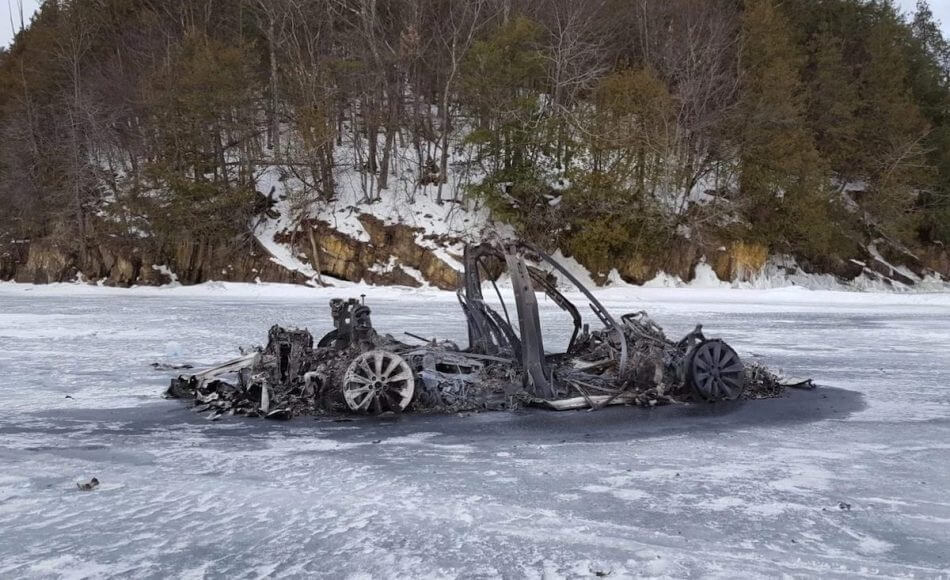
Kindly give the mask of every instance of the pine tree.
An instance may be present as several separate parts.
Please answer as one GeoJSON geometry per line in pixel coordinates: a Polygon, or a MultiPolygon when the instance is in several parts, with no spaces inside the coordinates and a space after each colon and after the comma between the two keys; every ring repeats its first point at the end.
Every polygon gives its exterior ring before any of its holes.
{"type": "Polygon", "coordinates": [[[845,182],[856,177],[851,174],[854,159],[861,146],[857,138],[857,121],[855,113],[859,105],[859,94],[851,71],[844,61],[842,41],[824,24],[814,33],[808,45],[809,57],[805,72],[805,79],[807,91],[806,104],[807,121],[819,153],[829,165],[836,177],[845,182]]]}
{"type": "Polygon", "coordinates": [[[823,176],[818,155],[805,122],[805,91],[800,76],[802,56],[791,35],[788,22],[772,0],[751,0],[746,3],[742,21],[739,121],[740,192],[751,235],[755,240],[777,243],[785,242],[797,245],[823,246],[826,229],[821,212],[815,213],[821,202],[821,180],[823,176]]]}
{"type": "Polygon", "coordinates": [[[926,144],[930,164],[934,167],[935,175],[933,185],[922,192],[919,203],[922,212],[920,234],[923,240],[950,243],[950,43],[944,38],[929,6],[925,0],[919,0],[910,29],[912,36],[908,49],[909,75],[914,96],[931,125],[926,144]]]}
{"type": "Polygon", "coordinates": [[[928,132],[928,124],[914,100],[908,81],[909,73],[905,50],[906,37],[902,23],[893,6],[886,2],[871,7],[871,19],[864,37],[864,52],[859,75],[861,102],[858,112],[858,138],[862,146],[860,155],[854,162],[855,169],[865,173],[870,187],[860,204],[874,217],[878,226],[893,235],[909,240],[913,236],[918,216],[916,212],[917,194],[931,176],[926,160],[925,137],[928,132]]]}

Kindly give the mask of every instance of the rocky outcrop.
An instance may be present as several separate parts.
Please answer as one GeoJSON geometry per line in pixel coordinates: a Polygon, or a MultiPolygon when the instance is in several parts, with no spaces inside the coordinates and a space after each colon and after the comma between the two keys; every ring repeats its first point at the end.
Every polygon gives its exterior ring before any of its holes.
{"type": "MultiPolygon", "coordinates": [[[[49,240],[21,240],[0,246],[0,279],[29,283],[46,283],[82,279],[116,286],[159,285],[174,282],[191,284],[209,281],[312,283],[308,276],[279,264],[253,236],[225,243],[189,238],[176,239],[157,246],[149,240],[110,238],[83,245],[49,240]]],[[[357,237],[339,231],[326,222],[317,220],[304,221],[296,231],[282,231],[274,240],[290,247],[294,255],[329,277],[378,285],[431,286],[452,291],[460,284],[461,240],[426,234],[424,230],[403,224],[385,224],[381,219],[363,213],[358,219],[365,234],[357,237]]],[[[769,260],[768,247],[751,243],[707,241],[704,245],[685,238],[674,238],[655,254],[633,254],[616,267],[624,281],[642,285],[662,272],[687,280],[694,279],[696,266],[705,261],[723,281],[750,281],[762,274],[769,260]]],[[[879,238],[865,247],[866,254],[849,260],[828,258],[820,263],[799,262],[805,272],[829,273],[846,282],[862,275],[891,284],[913,286],[916,281],[934,273],[950,277],[950,256],[944,247],[934,247],[917,254],[879,238]]],[[[605,273],[591,275],[597,284],[608,280],[605,273]]]]}
{"type": "Polygon", "coordinates": [[[176,281],[189,284],[213,280],[251,282],[256,280],[276,282],[305,282],[306,278],[295,272],[288,271],[272,261],[267,253],[252,238],[240,246],[185,239],[175,241],[156,248],[142,245],[142,240],[109,239],[109,241],[77,246],[49,240],[35,240],[15,257],[9,251],[0,265],[3,278],[25,283],[50,283],[81,279],[102,282],[112,286],[158,285],[176,281]]]}
{"type": "Polygon", "coordinates": [[[748,281],[759,275],[765,267],[768,257],[768,248],[763,245],[734,242],[727,246],[721,246],[712,256],[712,267],[720,280],[743,281],[748,281]]]}
{"type": "Polygon", "coordinates": [[[310,264],[318,267],[322,273],[336,278],[382,285],[403,285],[415,287],[421,286],[424,282],[439,288],[452,290],[458,287],[461,273],[437,255],[432,246],[442,247],[456,244],[458,240],[446,238],[425,237],[424,230],[401,224],[385,224],[376,217],[364,214],[358,218],[369,237],[369,241],[362,241],[334,229],[329,223],[316,220],[303,222],[302,229],[313,228],[315,244],[311,245],[306,242],[310,233],[286,233],[277,237],[277,242],[290,243],[302,250],[310,264]],[[313,255],[313,246],[317,247],[318,256],[313,255]]]}
{"type": "Polygon", "coordinates": [[[10,280],[15,278],[17,270],[21,264],[26,262],[29,254],[29,240],[13,240],[4,245],[0,245],[0,280],[10,280]]]}
{"type": "Polygon", "coordinates": [[[950,251],[944,246],[931,246],[921,252],[920,260],[925,266],[945,277],[950,278],[950,251]]]}
{"type": "MultiPolygon", "coordinates": [[[[160,285],[175,281],[188,285],[208,281],[307,283],[311,280],[307,276],[282,266],[251,236],[241,240],[226,243],[187,238],[171,241],[156,247],[150,240],[113,238],[83,245],[51,240],[36,240],[31,243],[9,244],[0,251],[0,279],[11,279],[25,283],[49,283],[83,279],[115,286],[160,285]]],[[[315,221],[305,222],[300,231],[279,233],[275,241],[289,244],[300,257],[328,276],[350,281],[382,285],[401,285],[417,287],[426,283],[442,289],[456,289],[460,273],[433,249],[458,242],[454,239],[426,237],[423,230],[400,224],[385,224],[377,218],[363,214],[359,219],[369,237],[369,241],[362,241],[338,231],[325,222],[315,221]],[[307,228],[313,229],[313,245],[307,228]]]]}
{"type": "Polygon", "coordinates": [[[675,238],[666,245],[664,250],[655,255],[647,256],[636,254],[627,259],[618,270],[622,278],[629,283],[641,284],[654,278],[662,272],[686,280],[693,279],[696,265],[705,260],[710,265],[721,280],[737,281],[748,281],[761,273],[768,259],[768,250],[765,246],[735,242],[723,246],[716,243],[701,244],[682,238],[675,238]]]}
{"type": "MultiPolygon", "coordinates": [[[[647,256],[635,254],[623,261],[617,269],[622,279],[628,283],[643,284],[663,272],[688,282],[694,278],[696,266],[703,262],[709,265],[720,280],[732,282],[751,282],[766,272],[767,267],[781,267],[782,263],[788,261],[787,276],[795,275],[801,272],[832,275],[845,285],[862,276],[870,280],[900,288],[912,287],[931,276],[950,277],[950,253],[943,247],[932,247],[914,252],[881,237],[868,242],[856,242],[856,255],[849,259],[828,255],[819,260],[791,259],[770,260],[771,255],[766,245],[736,241],[721,244],[713,238],[702,244],[680,238],[669,242],[661,252],[647,256]]],[[[607,276],[603,273],[592,277],[598,283],[606,282],[607,276]]]]}
{"type": "Polygon", "coordinates": [[[25,259],[15,265],[12,276],[17,282],[37,283],[41,284],[66,280],[72,274],[73,279],[78,271],[74,266],[76,259],[72,253],[65,252],[55,244],[46,240],[39,240],[30,243],[26,252],[25,259]]]}

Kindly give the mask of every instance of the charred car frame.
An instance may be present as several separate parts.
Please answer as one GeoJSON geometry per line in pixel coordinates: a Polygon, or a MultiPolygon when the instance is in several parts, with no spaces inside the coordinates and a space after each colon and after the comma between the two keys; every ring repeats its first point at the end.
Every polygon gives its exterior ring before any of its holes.
{"type": "Polygon", "coordinates": [[[448,411],[505,409],[532,403],[554,409],[597,408],[612,404],[652,405],[682,401],[715,401],[776,396],[783,387],[778,378],[759,365],[744,365],[735,351],[721,339],[705,337],[700,326],[678,341],[669,340],[644,311],[614,317],[577,278],[550,256],[526,243],[494,242],[465,248],[463,286],[456,294],[467,323],[468,345],[463,348],[452,342],[405,333],[416,345],[376,331],[364,299],[332,299],[329,305],[334,328],[315,344],[309,331],[271,327],[267,345],[205,372],[174,378],[167,392],[170,397],[193,398],[200,411],[281,418],[327,412],[379,413],[434,410],[448,411]],[[566,350],[555,354],[545,350],[537,292],[542,292],[570,317],[573,328],[566,350]],[[585,297],[598,324],[596,330],[584,321],[579,309],[559,290],[551,271],[571,283],[585,297]],[[514,297],[513,309],[509,307],[489,272],[498,273],[503,269],[509,276],[514,297]],[[483,296],[483,275],[499,298],[494,307],[483,296]],[[546,263],[551,273],[537,267],[546,263]]]}

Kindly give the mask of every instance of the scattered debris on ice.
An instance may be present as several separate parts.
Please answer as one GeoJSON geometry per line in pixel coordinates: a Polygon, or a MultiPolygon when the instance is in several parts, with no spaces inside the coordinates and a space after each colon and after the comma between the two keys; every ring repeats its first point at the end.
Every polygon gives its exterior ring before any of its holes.
{"type": "Polygon", "coordinates": [[[100,483],[96,477],[93,477],[89,482],[81,483],[77,483],[77,487],[79,491],[92,491],[98,487],[100,483]]]}

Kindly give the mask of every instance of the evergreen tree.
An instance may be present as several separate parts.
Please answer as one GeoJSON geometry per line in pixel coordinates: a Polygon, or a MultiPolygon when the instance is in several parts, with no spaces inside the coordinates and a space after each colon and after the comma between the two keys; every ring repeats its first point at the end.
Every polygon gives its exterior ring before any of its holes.
{"type": "Polygon", "coordinates": [[[167,191],[165,198],[148,195],[137,200],[147,206],[158,202],[158,207],[150,207],[156,228],[166,234],[187,231],[203,237],[228,236],[246,229],[254,197],[253,175],[232,160],[253,134],[253,93],[246,80],[250,74],[247,68],[248,54],[242,47],[226,45],[197,32],[189,34],[169,62],[145,81],[142,91],[151,113],[155,156],[145,167],[146,176],[151,178],[146,187],[167,191]]]}
{"type": "Polygon", "coordinates": [[[804,244],[811,249],[824,245],[822,183],[823,175],[819,157],[805,122],[805,91],[800,75],[802,55],[791,36],[788,22],[772,0],[748,0],[742,18],[740,100],[738,110],[738,149],[740,164],[740,200],[749,225],[749,234],[753,239],[778,244],[788,242],[804,244]]]}
{"type": "Polygon", "coordinates": [[[808,45],[809,56],[804,75],[807,87],[806,108],[807,121],[818,151],[841,182],[846,182],[856,177],[850,173],[854,170],[854,160],[862,146],[857,137],[857,123],[856,112],[859,106],[859,94],[852,72],[846,64],[843,54],[843,42],[823,23],[820,29],[814,33],[808,45]]]}
{"type": "Polygon", "coordinates": [[[871,19],[864,36],[864,57],[859,75],[861,101],[858,111],[858,138],[862,146],[854,166],[866,176],[869,188],[860,203],[875,218],[877,225],[892,234],[909,241],[914,232],[919,216],[916,210],[918,192],[927,185],[933,171],[926,163],[925,137],[930,129],[913,97],[908,80],[909,73],[905,50],[906,38],[905,29],[894,7],[888,2],[870,6],[871,19]]]}
{"type": "Polygon", "coordinates": [[[930,124],[930,131],[926,139],[929,161],[934,168],[935,178],[933,184],[922,192],[919,202],[922,213],[920,234],[923,240],[950,243],[950,43],[943,37],[926,0],[919,0],[911,26],[912,37],[908,47],[909,74],[914,97],[930,124]]]}
{"type": "Polygon", "coordinates": [[[570,3],[563,0],[326,2],[318,0],[62,0],[45,4],[0,60],[0,238],[44,238],[93,245],[99,240],[190,237],[237,244],[264,203],[254,193],[254,174],[274,163],[295,180],[294,208],[332,202],[342,183],[355,183],[367,204],[387,195],[422,196],[451,184],[454,202],[474,192],[525,237],[571,251],[601,273],[623,261],[655,255],[686,230],[697,244],[746,240],[813,259],[831,255],[852,257],[870,236],[890,235],[914,246],[950,241],[950,47],[924,0],[910,21],[903,18],[890,0],[740,0],[641,2],[570,3]]]}

